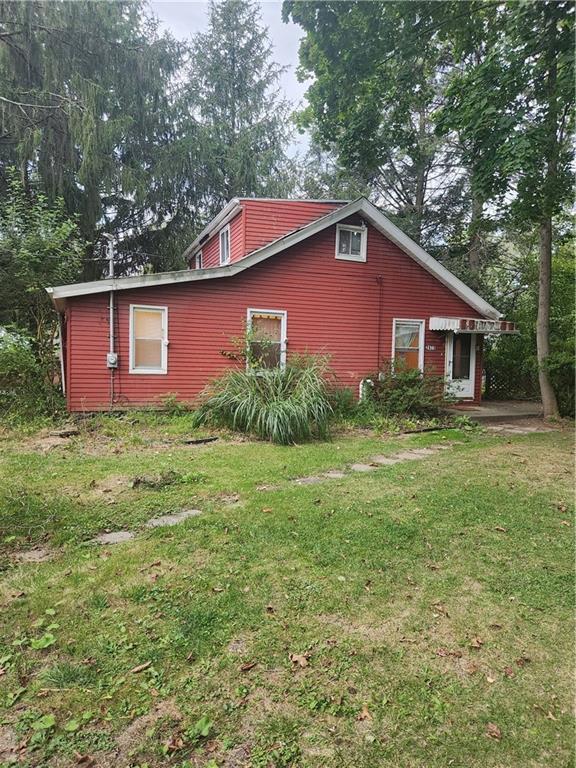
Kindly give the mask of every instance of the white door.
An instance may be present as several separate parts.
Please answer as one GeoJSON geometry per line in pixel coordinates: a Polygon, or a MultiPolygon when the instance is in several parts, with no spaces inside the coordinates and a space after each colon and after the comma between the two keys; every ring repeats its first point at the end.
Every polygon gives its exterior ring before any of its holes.
{"type": "Polygon", "coordinates": [[[448,333],[446,339],[446,369],[447,389],[448,393],[457,398],[473,398],[475,385],[475,369],[476,335],[469,333],[448,333]]]}

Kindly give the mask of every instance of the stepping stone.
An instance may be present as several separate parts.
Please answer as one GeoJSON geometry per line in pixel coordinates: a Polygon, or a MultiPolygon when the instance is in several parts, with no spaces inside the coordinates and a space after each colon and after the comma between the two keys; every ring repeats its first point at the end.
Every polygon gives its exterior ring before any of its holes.
{"type": "Polygon", "coordinates": [[[346,476],[345,472],[338,470],[330,470],[324,473],[323,472],[323,477],[330,479],[341,479],[346,477],[346,476]]]}
{"type": "Polygon", "coordinates": [[[121,543],[130,540],[134,538],[134,533],[130,531],[114,531],[116,532],[103,533],[92,539],[96,543],[104,545],[121,543]]]}
{"type": "Polygon", "coordinates": [[[382,466],[389,465],[393,465],[399,463],[400,460],[392,456],[379,455],[371,457],[371,462],[382,466]]]}
{"type": "Polygon", "coordinates": [[[177,524],[188,518],[197,516],[202,514],[201,510],[195,509],[188,509],[172,514],[150,519],[144,524],[148,528],[152,528],[170,526],[177,524]]]}
{"type": "Polygon", "coordinates": [[[435,450],[431,448],[422,447],[424,448],[419,448],[411,449],[411,452],[419,456],[428,456],[436,454],[436,450],[435,450]]]}
{"type": "Polygon", "coordinates": [[[298,485],[311,485],[323,482],[325,478],[320,476],[307,476],[309,477],[304,477],[296,479],[294,483],[298,485]]]}
{"type": "Polygon", "coordinates": [[[399,460],[403,461],[410,460],[418,460],[422,458],[422,456],[418,454],[413,451],[406,451],[396,454],[395,457],[399,460]]]}
{"type": "Polygon", "coordinates": [[[350,466],[350,469],[355,472],[368,472],[373,471],[377,468],[369,464],[359,463],[355,463],[350,466]]]}

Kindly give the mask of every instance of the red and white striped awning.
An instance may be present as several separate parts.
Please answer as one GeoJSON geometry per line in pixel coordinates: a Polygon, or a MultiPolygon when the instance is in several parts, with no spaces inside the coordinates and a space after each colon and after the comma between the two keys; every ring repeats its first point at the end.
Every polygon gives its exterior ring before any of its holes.
{"type": "Polygon", "coordinates": [[[445,317],[431,317],[429,321],[429,329],[439,331],[452,331],[458,333],[506,334],[517,334],[518,332],[513,322],[502,320],[495,320],[475,318],[445,317]]]}

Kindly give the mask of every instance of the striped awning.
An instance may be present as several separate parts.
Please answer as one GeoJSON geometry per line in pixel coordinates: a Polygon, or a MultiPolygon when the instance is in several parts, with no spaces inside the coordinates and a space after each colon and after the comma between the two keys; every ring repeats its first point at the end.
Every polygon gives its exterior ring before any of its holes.
{"type": "Polygon", "coordinates": [[[476,318],[446,317],[431,317],[429,321],[429,329],[439,331],[452,331],[458,333],[504,334],[517,334],[518,332],[513,322],[505,320],[495,320],[476,318]]]}

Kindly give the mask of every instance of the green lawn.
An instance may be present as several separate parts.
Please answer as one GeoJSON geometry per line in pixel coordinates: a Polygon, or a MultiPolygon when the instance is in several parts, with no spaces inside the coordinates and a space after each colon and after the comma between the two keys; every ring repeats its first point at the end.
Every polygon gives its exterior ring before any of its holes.
{"type": "Polygon", "coordinates": [[[5,436],[0,459],[1,557],[0,716],[0,766],[17,743],[22,766],[169,766],[373,768],[566,767],[573,762],[573,583],[572,436],[562,431],[511,438],[453,431],[384,439],[366,434],[337,435],[332,442],[285,448],[224,437],[203,447],[182,444],[190,434],[188,417],[139,416],[88,420],[80,436],[47,452],[38,436],[5,436]],[[313,485],[297,486],[290,480],[382,454],[443,443],[451,447],[432,456],[313,485]],[[152,530],[142,527],[150,517],[191,508],[203,513],[174,527],[152,530]],[[134,529],[133,541],[105,547],[89,543],[102,530],[134,529]],[[37,545],[52,552],[47,562],[18,562],[19,553],[37,545]],[[131,483],[136,476],[161,480],[158,486],[131,483]]]}

